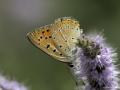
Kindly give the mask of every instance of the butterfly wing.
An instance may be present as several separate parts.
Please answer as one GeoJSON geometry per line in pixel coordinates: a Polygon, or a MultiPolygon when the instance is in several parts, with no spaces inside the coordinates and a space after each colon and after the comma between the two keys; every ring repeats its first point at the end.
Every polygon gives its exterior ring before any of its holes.
{"type": "Polygon", "coordinates": [[[48,26],[41,27],[32,32],[29,32],[27,35],[30,41],[36,46],[42,50],[49,55],[60,61],[65,62],[71,62],[58,50],[55,46],[55,44],[51,35],[51,26],[53,25],[46,25],[48,26]]]}
{"type": "Polygon", "coordinates": [[[55,22],[52,28],[52,36],[54,37],[54,41],[59,50],[67,56],[72,56],[73,52],[75,48],[76,42],[77,44],[78,36],[79,38],[82,33],[82,30],[80,28],[79,22],[74,19],[73,19],[69,17],[63,17],[65,18],[60,18],[56,20],[55,21],[55,22]]]}

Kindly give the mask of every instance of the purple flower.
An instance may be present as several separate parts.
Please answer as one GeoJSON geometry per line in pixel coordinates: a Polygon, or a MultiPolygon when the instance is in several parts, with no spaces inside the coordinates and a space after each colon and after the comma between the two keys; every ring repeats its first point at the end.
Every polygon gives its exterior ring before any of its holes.
{"type": "MultiPolygon", "coordinates": [[[[84,81],[85,85],[85,90],[118,90],[118,80],[119,82],[118,76],[119,72],[114,64],[116,61],[117,57],[117,53],[115,53],[115,50],[105,43],[105,41],[103,37],[99,35],[91,35],[93,34],[86,36],[89,40],[89,41],[93,41],[95,46],[93,47],[99,47],[99,53],[95,54],[95,55],[91,53],[96,50],[96,48],[92,49],[91,48],[89,49],[85,47],[80,48],[80,47],[77,48],[77,52],[75,58],[75,60],[73,62],[73,66],[72,71],[76,78],[76,81],[79,82],[81,81],[81,79],[84,81]]],[[[89,43],[87,47],[89,47],[90,44],[89,43]]],[[[78,90],[82,90],[80,89],[78,88],[78,90]]]]}
{"type": "Polygon", "coordinates": [[[4,76],[0,75],[0,90],[28,90],[25,86],[21,84],[16,81],[11,81],[5,78],[4,76]]]}

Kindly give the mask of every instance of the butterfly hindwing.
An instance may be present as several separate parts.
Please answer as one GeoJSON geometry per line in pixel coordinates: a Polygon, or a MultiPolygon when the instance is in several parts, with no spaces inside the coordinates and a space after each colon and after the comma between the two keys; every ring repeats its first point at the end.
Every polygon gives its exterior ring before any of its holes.
{"type": "Polygon", "coordinates": [[[78,21],[76,21],[76,20],[69,17],[64,17],[66,18],[60,18],[56,20],[55,21],[52,28],[52,36],[55,37],[54,41],[56,44],[58,48],[62,53],[66,54],[66,56],[72,56],[72,52],[74,49],[77,42],[78,37],[81,35],[82,31],[79,27],[80,26],[78,21]],[[61,46],[63,47],[60,47],[61,46]]]}

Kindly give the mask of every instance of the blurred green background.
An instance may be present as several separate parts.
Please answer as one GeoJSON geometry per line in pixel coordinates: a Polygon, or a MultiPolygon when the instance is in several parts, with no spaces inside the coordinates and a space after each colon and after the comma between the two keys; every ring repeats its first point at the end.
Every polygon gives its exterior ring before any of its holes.
{"type": "Polygon", "coordinates": [[[23,82],[32,90],[73,90],[75,84],[72,78],[72,76],[67,66],[60,62],[55,60],[38,49],[36,48],[28,41],[26,37],[26,33],[31,31],[38,27],[48,24],[52,23],[56,18],[67,16],[71,16],[75,18],[80,21],[81,25],[81,28],[83,28],[85,33],[94,30],[98,30],[104,33],[104,35],[107,39],[107,40],[113,47],[117,48],[118,53],[119,55],[120,43],[120,0],[0,0],[0,70],[2,74],[7,75],[14,78],[21,82],[23,82]]]}

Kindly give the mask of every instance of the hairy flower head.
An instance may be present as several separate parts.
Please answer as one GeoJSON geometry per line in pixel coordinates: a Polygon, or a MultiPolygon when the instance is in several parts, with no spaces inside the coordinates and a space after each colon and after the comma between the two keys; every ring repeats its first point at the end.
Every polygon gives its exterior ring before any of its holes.
{"type": "MultiPolygon", "coordinates": [[[[75,74],[76,79],[79,83],[82,78],[85,83],[85,90],[118,90],[118,80],[119,82],[118,75],[119,73],[114,63],[115,63],[117,58],[117,54],[113,48],[106,44],[104,38],[100,35],[93,35],[91,34],[86,36],[89,41],[86,42],[89,44],[84,45],[84,43],[87,40],[84,40],[86,38],[83,38],[81,45],[83,45],[83,46],[77,48],[76,58],[73,62],[73,66],[74,66],[72,69],[74,76],[75,74]],[[92,45],[91,43],[92,41],[92,45]]],[[[82,89],[77,89],[80,90],[82,89]]]]}
{"type": "Polygon", "coordinates": [[[2,75],[0,75],[0,90],[28,90],[24,85],[19,83],[16,81],[11,81],[7,79],[7,78],[2,75]]]}

